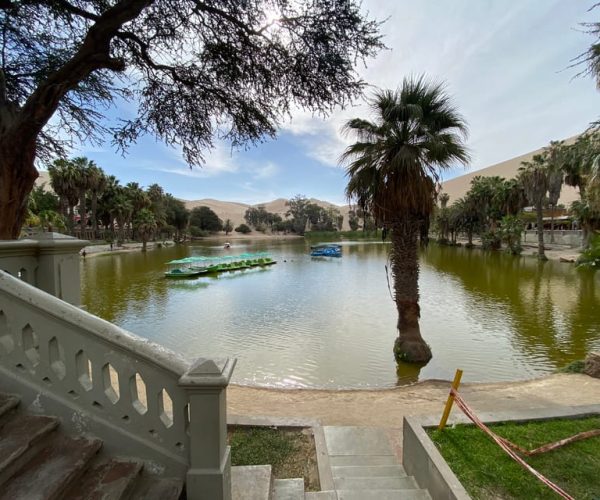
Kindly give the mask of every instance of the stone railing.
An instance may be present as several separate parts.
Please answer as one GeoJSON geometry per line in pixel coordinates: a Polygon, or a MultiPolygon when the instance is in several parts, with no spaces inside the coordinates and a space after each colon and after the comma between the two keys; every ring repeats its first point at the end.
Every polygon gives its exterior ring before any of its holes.
{"type": "Polygon", "coordinates": [[[0,270],[0,390],[19,394],[25,407],[30,411],[59,416],[66,431],[75,434],[89,434],[101,438],[108,453],[138,457],[145,461],[147,469],[155,473],[186,478],[187,498],[221,500],[231,498],[229,449],[226,444],[226,389],[235,364],[235,359],[212,360],[203,358],[191,363],[174,353],[130,333],[38,289],[0,270]]]}
{"type": "Polygon", "coordinates": [[[67,302],[79,306],[81,297],[80,286],[79,259],[79,252],[88,242],[58,233],[40,233],[27,239],[17,240],[0,240],[0,269],[67,302]]]}

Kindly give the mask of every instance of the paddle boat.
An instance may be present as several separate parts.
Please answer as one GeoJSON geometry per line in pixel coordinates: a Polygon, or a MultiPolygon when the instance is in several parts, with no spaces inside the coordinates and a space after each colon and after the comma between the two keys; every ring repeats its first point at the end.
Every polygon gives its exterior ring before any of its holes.
{"type": "Polygon", "coordinates": [[[311,246],[311,250],[310,255],[317,257],[342,257],[342,249],[341,245],[337,244],[330,244],[322,244],[311,246]]]}
{"type": "Polygon", "coordinates": [[[191,277],[198,276],[202,274],[215,274],[223,272],[243,270],[255,267],[263,267],[272,265],[276,263],[266,252],[259,252],[255,253],[245,253],[237,255],[209,256],[193,256],[175,260],[169,262],[166,264],[176,268],[165,273],[165,277],[191,277]]]}

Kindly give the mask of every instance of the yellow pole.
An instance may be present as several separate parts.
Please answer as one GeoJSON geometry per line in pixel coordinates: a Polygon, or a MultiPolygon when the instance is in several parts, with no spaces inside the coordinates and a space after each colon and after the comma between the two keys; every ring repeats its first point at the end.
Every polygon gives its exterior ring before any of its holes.
{"type": "MultiPolygon", "coordinates": [[[[441,420],[438,429],[443,430],[446,425],[451,410],[453,405],[454,400],[454,396],[450,393],[447,400],[441,420]]],[[[452,383],[452,389],[458,390],[463,372],[463,371],[457,368],[454,379],[452,383]]]]}

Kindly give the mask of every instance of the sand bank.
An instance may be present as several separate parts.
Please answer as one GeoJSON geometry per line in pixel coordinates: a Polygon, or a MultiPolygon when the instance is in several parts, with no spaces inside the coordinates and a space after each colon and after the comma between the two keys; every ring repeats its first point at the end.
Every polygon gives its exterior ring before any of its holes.
{"type": "MultiPolygon", "coordinates": [[[[286,390],[230,385],[227,393],[229,414],[248,417],[255,416],[266,416],[286,418],[294,417],[320,420],[323,425],[350,425],[401,428],[403,416],[441,414],[450,386],[449,382],[432,380],[398,388],[377,390],[310,390],[302,389],[286,390]]],[[[558,405],[583,405],[600,403],[600,380],[579,374],[553,374],[543,378],[525,381],[493,383],[466,383],[461,386],[461,392],[469,404],[478,411],[504,411],[510,409],[527,409],[558,405]]]]}

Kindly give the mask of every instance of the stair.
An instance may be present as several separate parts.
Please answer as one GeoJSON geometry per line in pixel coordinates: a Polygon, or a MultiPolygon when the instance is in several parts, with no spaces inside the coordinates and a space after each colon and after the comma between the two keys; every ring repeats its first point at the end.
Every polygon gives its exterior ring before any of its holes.
{"type": "Polygon", "coordinates": [[[323,431],[332,475],[334,489],[326,491],[312,492],[304,492],[304,479],[272,479],[270,466],[232,467],[232,484],[233,500],[431,500],[429,493],[419,487],[414,478],[407,475],[394,452],[384,429],[364,427],[324,427],[323,431]]]}
{"type": "MultiPolygon", "coordinates": [[[[384,429],[364,427],[324,427],[325,440],[330,461],[336,496],[331,498],[338,500],[431,500],[428,492],[419,488],[413,477],[408,476],[395,455],[384,429]]],[[[306,500],[322,500],[316,496],[306,496],[306,500]]]]}
{"type": "Polygon", "coordinates": [[[183,479],[157,477],[144,473],[142,461],[101,456],[100,452],[102,445],[101,440],[85,437],[70,437],[60,431],[60,422],[56,417],[24,414],[18,412],[19,400],[17,396],[0,393],[0,500],[50,500],[67,498],[71,500],[94,500],[145,499],[178,500],[182,495],[183,479]]]}

